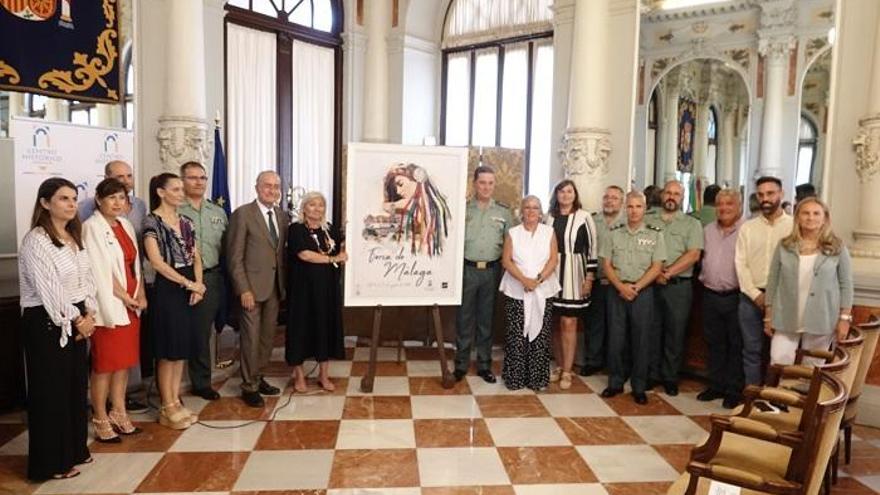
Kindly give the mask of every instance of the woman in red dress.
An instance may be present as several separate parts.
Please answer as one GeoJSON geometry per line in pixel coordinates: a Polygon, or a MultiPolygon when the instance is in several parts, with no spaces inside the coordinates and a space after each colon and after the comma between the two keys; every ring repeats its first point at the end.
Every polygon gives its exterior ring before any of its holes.
{"type": "Polygon", "coordinates": [[[125,186],[116,179],[106,179],[97,185],[95,199],[97,208],[92,216],[83,223],[86,249],[90,260],[97,290],[98,309],[96,315],[96,329],[92,339],[91,399],[96,439],[102,442],[121,442],[118,434],[129,435],[137,433],[141,430],[133,426],[125,409],[125,394],[129,369],[139,363],[139,312],[147,307],[134,228],[123,215],[130,206],[125,186]],[[113,409],[108,413],[105,406],[109,395],[113,409]]]}

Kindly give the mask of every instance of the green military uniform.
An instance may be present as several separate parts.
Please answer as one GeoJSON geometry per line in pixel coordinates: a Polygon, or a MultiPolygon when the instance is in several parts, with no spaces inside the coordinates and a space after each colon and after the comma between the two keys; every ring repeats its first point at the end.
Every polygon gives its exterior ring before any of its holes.
{"type": "Polygon", "coordinates": [[[477,349],[477,371],[490,370],[491,361],[492,325],[495,296],[498,291],[498,282],[501,271],[500,257],[503,249],[504,237],[512,225],[512,217],[509,207],[494,200],[490,200],[487,208],[480,208],[476,199],[470,199],[466,207],[466,215],[462,301],[457,316],[455,369],[466,373],[469,365],[472,343],[477,349]]]}
{"type": "MultiPolygon", "coordinates": [[[[679,370],[683,359],[684,345],[691,309],[693,266],[671,278],[666,285],[656,284],[655,303],[656,315],[651,345],[651,362],[649,370],[649,378],[654,381],[661,381],[668,384],[677,383],[679,370]]],[[[667,256],[665,267],[671,265],[687,251],[695,249],[703,250],[703,230],[700,221],[677,210],[668,220],[664,220],[659,211],[651,215],[646,215],[646,223],[662,231],[667,249],[667,256]]]]}
{"type": "MultiPolygon", "coordinates": [[[[597,278],[593,285],[590,297],[591,300],[585,315],[585,367],[593,369],[602,369],[605,364],[605,345],[607,333],[607,319],[606,308],[609,286],[607,279],[604,274],[602,263],[598,265],[597,278]]],[[[611,229],[623,225],[625,220],[624,215],[618,214],[617,218],[609,224],[602,212],[597,212],[592,215],[596,229],[596,241],[600,247],[608,236],[611,229]]]]}
{"type": "Polygon", "coordinates": [[[193,221],[196,239],[196,245],[200,253],[203,270],[203,282],[207,289],[203,300],[194,308],[196,313],[195,319],[198,338],[198,347],[194,358],[188,360],[189,374],[193,390],[199,391],[211,388],[211,371],[213,367],[211,355],[213,333],[213,324],[222,301],[225,297],[225,284],[223,272],[220,265],[224,235],[229,221],[224,209],[204,198],[199,209],[195,208],[188,200],[178,208],[179,214],[186,216],[193,221]]]}
{"type": "MultiPolygon", "coordinates": [[[[647,385],[649,358],[648,336],[650,332],[654,309],[653,285],[641,289],[633,301],[624,300],[615,288],[608,287],[607,315],[609,324],[608,339],[608,351],[609,388],[621,390],[629,375],[633,393],[644,393],[647,385]],[[627,370],[627,352],[630,356],[631,370],[627,370]]],[[[632,283],[637,281],[650,269],[652,263],[667,260],[665,242],[660,230],[643,223],[635,229],[622,225],[612,228],[601,245],[600,258],[609,260],[621,282],[632,283]]]]}

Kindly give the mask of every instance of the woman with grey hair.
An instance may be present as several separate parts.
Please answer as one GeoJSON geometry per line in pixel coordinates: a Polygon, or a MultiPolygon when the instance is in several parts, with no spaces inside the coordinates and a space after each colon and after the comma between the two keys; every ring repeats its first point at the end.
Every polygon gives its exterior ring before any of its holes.
{"type": "Polygon", "coordinates": [[[318,385],[325,390],[333,392],[336,388],[329,376],[329,359],[344,359],[344,335],[341,311],[342,299],[340,280],[341,266],[348,260],[339,229],[326,221],[326,200],[320,192],[309,192],[303,196],[301,203],[301,222],[294,223],[288,228],[287,247],[289,272],[287,297],[288,309],[285,355],[288,364],[294,366],[294,389],[300,393],[308,391],[302,364],[306,359],[313,358],[319,363],[318,385]]]}
{"type": "Polygon", "coordinates": [[[502,265],[506,269],[499,288],[507,297],[505,303],[506,327],[505,353],[502,377],[508,389],[514,390],[527,387],[539,391],[548,385],[550,376],[549,364],[552,311],[546,300],[560,291],[559,277],[553,277],[559,253],[553,228],[542,223],[542,208],[539,198],[529,195],[521,201],[521,224],[511,228],[505,237],[502,256],[502,265]]]}

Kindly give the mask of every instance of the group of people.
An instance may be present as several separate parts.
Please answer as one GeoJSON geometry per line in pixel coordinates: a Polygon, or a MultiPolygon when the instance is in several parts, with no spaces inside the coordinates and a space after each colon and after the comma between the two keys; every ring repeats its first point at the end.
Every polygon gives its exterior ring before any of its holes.
{"type": "Polygon", "coordinates": [[[156,361],[156,382],[160,399],[158,423],[173,429],[188,429],[199,417],[181,402],[181,385],[186,365],[193,394],[212,401],[220,396],[211,386],[213,324],[226,297],[226,271],[239,304],[241,399],[251,407],[264,407],[263,395],[278,395],[280,390],[266,382],[263,375],[273,347],[281,301],[297,301],[289,306],[285,357],[293,369],[294,388],[301,393],[308,388],[302,362],[314,358],[319,364],[318,386],[333,391],[327,360],[344,358],[339,267],[348,260],[339,229],[326,221],[326,199],[319,193],[309,193],[302,199],[302,221],[293,224],[279,207],[281,178],[273,171],[261,172],[256,179],[256,200],[235,210],[229,218],[223,208],[205,198],[208,177],[204,165],[191,161],[180,166],[180,174],[161,173],[149,182],[149,208],[133,194],[132,168],[125,162],[109,162],[92,198],[78,202],[77,186],[63,178],[49,178],[39,186],[30,227],[19,249],[19,271],[25,356],[27,364],[29,443],[28,477],[35,480],[71,478],[79,474],[76,466],[94,461],[87,448],[89,401],[96,441],[118,443],[126,436],[140,433],[126,412],[126,393],[129,371],[148,361],[156,361]]]}
{"type": "Polygon", "coordinates": [[[774,177],[759,177],[755,186],[761,214],[744,221],[742,196],[738,191],[714,185],[706,189],[707,205],[694,216],[683,213],[684,186],[678,181],[668,181],[659,191],[657,205],[649,209],[644,192],[624,190],[614,185],[605,188],[601,211],[591,215],[583,209],[575,183],[564,179],[554,188],[546,216],[537,196],[526,196],[520,204],[521,220],[515,227],[507,207],[493,200],[495,177],[491,168],[478,166],[473,177],[474,198],[467,203],[463,295],[457,322],[455,377],[459,381],[467,374],[473,346],[476,350],[476,373],[489,384],[497,380],[491,370],[492,318],[496,287],[504,294],[505,350],[502,377],[507,388],[542,390],[555,381],[561,389],[571,388],[579,322],[585,337],[581,374],[587,376],[607,368],[608,382],[601,395],[608,398],[621,394],[628,380],[635,403],[647,404],[647,391],[661,385],[667,395],[677,395],[694,294],[702,298],[702,330],[708,346],[708,387],[696,396],[701,402],[721,399],[728,410],[739,404],[744,385],[762,383],[766,363],[779,364],[792,364],[798,348],[827,349],[847,336],[852,318],[853,287],[849,254],[841,239],[832,232],[829,208],[806,188],[800,188],[793,216],[784,213],[782,181],[774,177]]]}
{"type": "MultiPolygon", "coordinates": [[[[287,300],[285,354],[296,393],[310,388],[302,363],[313,358],[318,364],[317,387],[333,392],[328,360],[344,358],[340,268],[348,261],[341,230],[326,220],[327,200],[318,192],[309,192],[300,203],[301,221],[291,224],[280,207],[281,179],[274,171],[262,171],[255,180],[256,200],[237,208],[231,216],[205,197],[208,175],[201,163],[186,162],[177,174],[163,173],[149,180],[149,208],[133,194],[132,167],[119,161],[109,163],[93,197],[78,204],[77,187],[62,177],[46,179],[38,190],[31,226],[19,250],[21,300],[29,397],[29,476],[32,480],[78,476],[77,465],[92,462],[87,446],[87,395],[89,391],[96,441],[117,442],[139,432],[124,407],[129,369],[155,359],[161,425],[184,430],[199,420],[181,401],[181,384],[186,364],[193,393],[209,401],[220,397],[211,384],[211,340],[229,279],[239,311],[241,398],[249,407],[264,407],[263,396],[281,393],[263,377],[274,345],[280,307],[287,300]]],[[[644,193],[611,186],[605,189],[600,213],[585,212],[575,183],[566,179],[555,186],[546,215],[537,196],[522,198],[519,221],[515,223],[509,207],[494,200],[495,172],[482,165],[473,174],[473,197],[466,206],[462,302],[458,312],[454,378],[466,376],[475,347],[477,376],[492,384],[497,380],[491,368],[492,324],[495,293],[503,292],[506,328],[502,377],[507,388],[542,390],[555,381],[562,390],[572,387],[579,323],[585,330],[583,376],[608,368],[608,384],[601,396],[616,397],[629,380],[634,401],[645,405],[648,390],[661,384],[667,394],[676,396],[697,272],[703,300],[703,330],[709,349],[709,385],[698,400],[724,399],[723,407],[734,408],[744,385],[761,383],[765,347],[773,363],[791,363],[798,347],[827,348],[848,333],[853,295],[849,256],[841,240],[832,233],[828,209],[816,196],[798,200],[793,218],[782,211],[783,187],[777,178],[761,177],[756,184],[762,214],[744,222],[740,192],[715,187],[710,221],[701,221],[682,212],[684,189],[676,180],[663,185],[659,205],[649,211],[644,193]]]]}

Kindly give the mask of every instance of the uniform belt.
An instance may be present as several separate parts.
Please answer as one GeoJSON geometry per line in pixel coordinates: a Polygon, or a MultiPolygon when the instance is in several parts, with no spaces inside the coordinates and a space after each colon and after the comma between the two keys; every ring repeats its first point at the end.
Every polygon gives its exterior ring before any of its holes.
{"type": "Polygon", "coordinates": [[[677,284],[681,283],[688,282],[693,278],[691,277],[672,276],[668,281],[668,284],[677,284]]]}
{"type": "Polygon", "coordinates": [[[473,261],[465,259],[464,262],[466,266],[471,266],[481,270],[485,269],[494,268],[499,262],[499,260],[487,261],[473,261]]]}
{"type": "Polygon", "coordinates": [[[726,297],[736,295],[740,292],[739,289],[724,290],[722,291],[714,290],[708,287],[705,287],[706,290],[715,295],[721,297],[726,297]]]}

